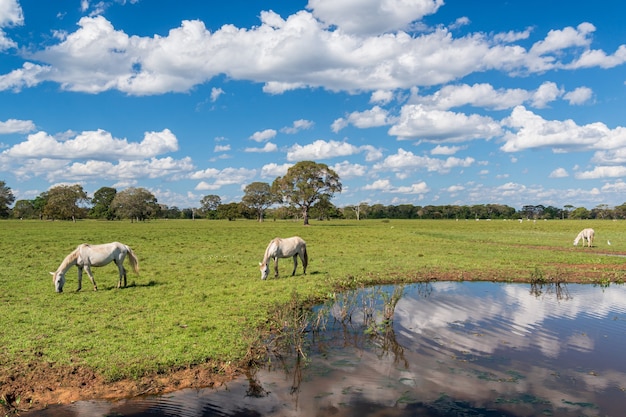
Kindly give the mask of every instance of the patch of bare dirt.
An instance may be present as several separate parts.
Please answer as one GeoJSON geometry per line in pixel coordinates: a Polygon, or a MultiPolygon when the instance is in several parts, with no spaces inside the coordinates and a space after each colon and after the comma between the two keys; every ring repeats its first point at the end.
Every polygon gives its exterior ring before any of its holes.
{"type": "Polygon", "coordinates": [[[229,366],[217,366],[213,364],[206,364],[184,369],[176,370],[166,374],[149,375],[139,379],[131,379],[109,382],[89,369],[82,367],[65,367],[44,363],[31,363],[0,370],[0,410],[5,414],[9,414],[39,409],[55,404],[68,404],[79,400],[100,399],[110,400],[133,397],[146,394],[161,394],[186,388],[218,387],[240,375],[242,370],[229,366]]]}

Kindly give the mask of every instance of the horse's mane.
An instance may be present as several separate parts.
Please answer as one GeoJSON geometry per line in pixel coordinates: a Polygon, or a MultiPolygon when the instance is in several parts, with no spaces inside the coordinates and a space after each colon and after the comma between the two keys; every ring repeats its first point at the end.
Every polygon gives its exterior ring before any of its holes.
{"type": "Polygon", "coordinates": [[[58,269],[59,270],[65,271],[66,270],[73,265],[76,264],[79,255],[79,251],[80,247],[78,247],[68,255],[66,257],[62,262],[58,269]]]}

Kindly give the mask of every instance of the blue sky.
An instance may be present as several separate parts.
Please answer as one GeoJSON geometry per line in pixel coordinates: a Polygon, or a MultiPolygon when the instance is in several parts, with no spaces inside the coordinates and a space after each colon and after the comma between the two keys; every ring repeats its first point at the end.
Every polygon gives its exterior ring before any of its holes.
{"type": "Polygon", "coordinates": [[[441,205],[506,204],[518,209],[527,204],[594,208],[602,203],[614,206],[626,202],[626,32],[622,0],[596,2],[527,0],[523,1],[436,0],[180,1],[155,0],[77,1],[0,0],[0,175],[18,199],[31,199],[55,185],[80,183],[90,195],[105,185],[120,190],[131,186],[148,188],[161,203],[182,208],[198,207],[203,196],[216,193],[225,202],[240,202],[245,185],[258,181],[270,183],[298,161],[309,160],[327,164],[339,174],[344,190],[332,200],[338,207],[363,202],[388,204],[441,205]]]}

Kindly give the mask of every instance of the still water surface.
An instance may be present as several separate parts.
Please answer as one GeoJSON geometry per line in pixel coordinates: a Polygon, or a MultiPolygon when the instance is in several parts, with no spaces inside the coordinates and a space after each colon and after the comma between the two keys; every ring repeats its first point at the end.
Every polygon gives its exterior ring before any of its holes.
{"type": "Polygon", "coordinates": [[[303,360],[294,347],[272,357],[271,366],[229,383],[226,388],[215,389],[185,390],[163,396],[145,397],[114,402],[86,401],[26,414],[33,416],[351,416],[626,416],[626,285],[612,285],[608,288],[586,285],[539,287],[522,284],[440,282],[399,287],[380,287],[340,295],[333,304],[319,307],[315,316],[309,316],[307,330],[301,348],[306,356],[303,360]]]}

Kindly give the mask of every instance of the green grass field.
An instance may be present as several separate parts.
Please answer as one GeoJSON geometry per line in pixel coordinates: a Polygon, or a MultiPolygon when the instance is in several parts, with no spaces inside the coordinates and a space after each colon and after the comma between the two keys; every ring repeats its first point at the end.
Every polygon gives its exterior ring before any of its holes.
{"type": "Polygon", "coordinates": [[[43,362],[56,366],[86,367],[112,381],[214,361],[241,364],[270,321],[270,312],[289,302],[295,292],[301,300],[323,300],[338,290],[373,284],[440,279],[526,281],[537,275],[594,283],[624,282],[624,258],[615,255],[626,253],[626,222],[600,221],[468,221],[382,220],[314,222],[306,228],[300,222],[176,220],[139,223],[94,221],[65,222],[31,221],[4,221],[0,223],[0,313],[4,328],[0,333],[0,376],[23,364],[43,362]],[[113,264],[93,269],[99,289],[96,293],[85,273],[82,292],[77,292],[76,268],[69,269],[64,293],[55,294],[50,274],[79,243],[102,243],[119,240],[133,248],[140,261],[140,275],[128,274],[129,288],[117,289],[117,270],[113,264]],[[280,277],[261,281],[258,266],[266,246],[273,237],[299,235],[307,241],[310,263],[306,277],[299,266],[296,277],[290,277],[291,259],[280,260],[280,277]],[[593,248],[573,247],[572,240],[583,227],[595,227],[597,240],[593,248]]]}

